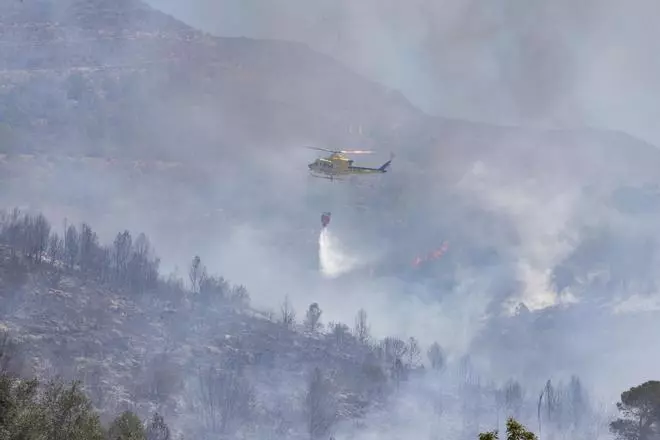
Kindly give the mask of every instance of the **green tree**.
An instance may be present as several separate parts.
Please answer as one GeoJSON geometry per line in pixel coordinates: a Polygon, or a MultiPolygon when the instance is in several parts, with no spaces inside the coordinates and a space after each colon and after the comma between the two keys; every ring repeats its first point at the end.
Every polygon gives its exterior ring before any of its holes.
{"type": "Polygon", "coordinates": [[[0,374],[15,375],[19,373],[23,366],[23,358],[18,345],[15,340],[11,338],[7,332],[0,330],[0,374]]]}
{"type": "Polygon", "coordinates": [[[90,402],[80,389],[79,384],[75,382],[68,386],[54,381],[49,382],[41,391],[37,380],[22,380],[4,375],[0,377],[0,438],[5,439],[40,440],[44,439],[53,440],[104,440],[103,432],[98,415],[91,407],[90,402]]]}
{"type": "Polygon", "coordinates": [[[91,403],[82,391],[79,382],[74,382],[67,386],[62,383],[52,381],[47,384],[41,401],[37,410],[40,414],[38,419],[43,425],[43,431],[49,440],[103,440],[103,432],[98,414],[93,409],[91,403]]]}
{"type": "Polygon", "coordinates": [[[610,424],[610,430],[618,439],[627,440],[648,440],[654,438],[659,434],[660,414],[660,381],[648,381],[638,386],[633,387],[621,394],[621,401],[617,403],[617,407],[622,416],[610,424]]]}
{"type": "Polygon", "coordinates": [[[20,381],[17,379],[4,374],[0,376],[0,438],[5,439],[18,438],[29,439],[33,439],[37,437],[39,433],[39,428],[38,424],[39,414],[36,410],[34,400],[36,399],[38,383],[36,380],[26,381],[20,381]]]}
{"type": "Polygon", "coordinates": [[[506,423],[507,435],[507,440],[536,440],[537,438],[534,433],[526,429],[523,425],[512,418],[509,418],[506,423]]]}
{"type": "Polygon", "coordinates": [[[125,411],[113,421],[109,428],[108,435],[108,440],[145,440],[145,432],[144,427],[140,419],[132,411],[125,411]]]}
{"type": "MultiPolygon", "coordinates": [[[[533,432],[529,431],[520,423],[513,418],[508,418],[506,425],[507,436],[507,440],[537,440],[536,436],[533,432]]],[[[498,440],[498,431],[489,431],[491,432],[480,433],[478,437],[479,440],[498,440]]]]}

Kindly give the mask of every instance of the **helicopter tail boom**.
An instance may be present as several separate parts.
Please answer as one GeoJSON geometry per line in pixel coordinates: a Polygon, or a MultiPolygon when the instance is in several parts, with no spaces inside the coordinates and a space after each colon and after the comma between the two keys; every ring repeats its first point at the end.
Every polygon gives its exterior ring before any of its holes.
{"type": "Polygon", "coordinates": [[[393,155],[390,159],[378,168],[378,171],[383,172],[387,172],[387,168],[390,166],[393,159],[393,155]]]}

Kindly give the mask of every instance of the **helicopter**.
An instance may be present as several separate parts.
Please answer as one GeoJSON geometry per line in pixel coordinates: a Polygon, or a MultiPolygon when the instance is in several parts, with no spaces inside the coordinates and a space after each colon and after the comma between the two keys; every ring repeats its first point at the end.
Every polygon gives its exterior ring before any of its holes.
{"type": "Polygon", "coordinates": [[[381,174],[386,172],[392,161],[394,155],[390,154],[390,159],[378,168],[365,167],[353,165],[353,160],[348,158],[345,154],[369,154],[374,152],[369,150],[332,150],[316,147],[306,147],[314,150],[325,151],[331,153],[329,156],[317,159],[308,165],[311,174],[315,177],[319,177],[334,180],[341,176],[369,174],[381,174]]]}

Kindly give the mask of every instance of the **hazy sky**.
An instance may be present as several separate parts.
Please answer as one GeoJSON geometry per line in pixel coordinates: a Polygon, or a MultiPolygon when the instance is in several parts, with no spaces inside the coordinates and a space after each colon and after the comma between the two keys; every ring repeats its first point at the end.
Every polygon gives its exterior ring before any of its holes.
{"type": "Polygon", "coordinates": [[[653,18],[659,16],[660,4],[650,0],[635,0],[628,2],[584,0],[578,3],[565,0],[550,2],[509,0],[493,3],[468,0],[359,0],[316,1],[286,0],[275,2],[247,0],[147,0],[152,4],[189,23],[222,36],[242,36],[303,41],[314,48],[333,55],[368,76],[400,90],[419,107],[439,115],[507,124],[531,124],[575,126],[588,125],[624,130],[653,143],[660,144],[660,131],[654,118],[660,109],[660,89],[657,78],[660,71],[660,59],[655,56],[654,43],[660,36],[653,18]]]}

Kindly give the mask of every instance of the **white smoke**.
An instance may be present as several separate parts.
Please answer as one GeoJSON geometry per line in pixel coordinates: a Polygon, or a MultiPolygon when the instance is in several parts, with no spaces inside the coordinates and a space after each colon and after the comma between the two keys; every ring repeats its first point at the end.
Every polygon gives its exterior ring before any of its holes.
{"type": "Polygon", "coordinates": [[[319,238],[319,260],[321,273],[325,276],[330,278],[334,278],[351,271],[361,265],[361,259],[354,255],[350,255],[344,250],[341,242],[333,235],[329,232],[328,228],[322,228],[319,238]]]}
{"type": "Polygon", "coordinates": [[[511,180],[508,174],[478,161],[473,167],[470,173],[466,174],[456,187],[464,192],[464,195],[478,201],[479,205],[507,216],[514,225],[518,240],[513,248],[517,277],[522,289],[518,297],[510,298],[506,307],[512,313],[521,301],[531,310],[538,310],[561,303],[569,303],[577,300],[571,293],[559,295],[552,286],[551,279],[552,269],[569,253],[574,249],[574,242],[569,225],[580,202],[580,189],[559,187],[559,183],[548,184],[533,177],[523,180],[511,180]]]}

